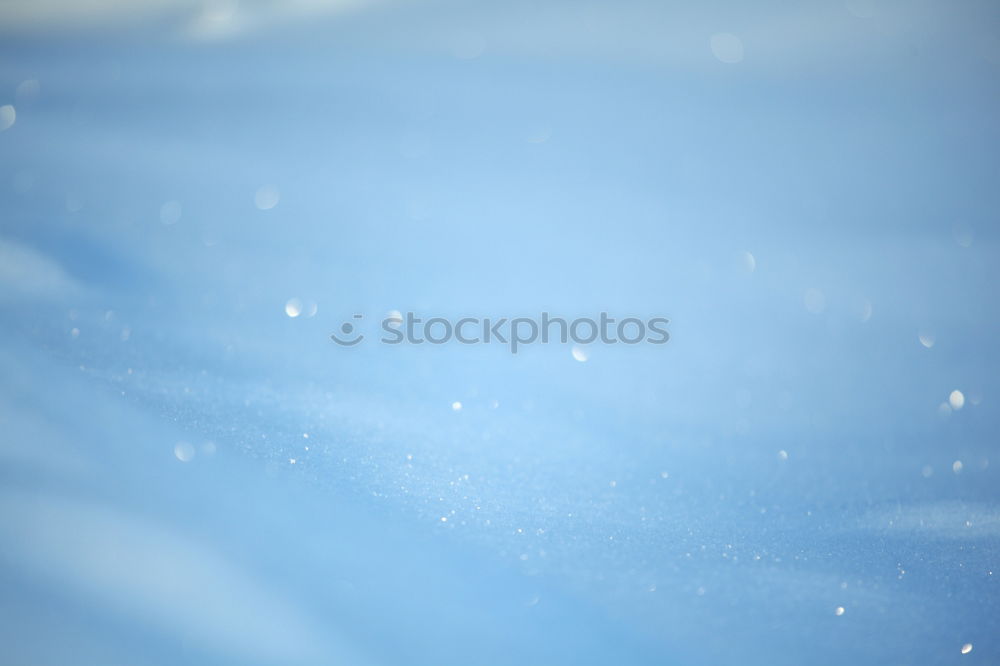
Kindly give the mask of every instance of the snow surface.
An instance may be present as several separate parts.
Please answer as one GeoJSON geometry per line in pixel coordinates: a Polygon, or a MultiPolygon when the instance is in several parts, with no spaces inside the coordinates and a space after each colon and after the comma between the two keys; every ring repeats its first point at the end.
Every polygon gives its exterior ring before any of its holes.
{"type": "Polygon", "coordinates": [[[234,17],[155,8],[101,28],[10,24],[0,47],[0,102],[17,108],[0,139],[0,636],[9,664],[983,664],[1000,662],[1000,493],[998,321],[998,12],[988,4],[762,5],[723,4],[695,11],[631,1],[610,6],[557,3],[382,5],[314,15],[247,1],[233,33],[212,31],[234,17]],[[444,316],[668,316],[668,345],[529,345],[515,356],[499,345],[381,346],[376,322],[392,311],[444,316]],[[328,337],[356,313],[365,314],[365,343],[341,348],[328,337]]]}

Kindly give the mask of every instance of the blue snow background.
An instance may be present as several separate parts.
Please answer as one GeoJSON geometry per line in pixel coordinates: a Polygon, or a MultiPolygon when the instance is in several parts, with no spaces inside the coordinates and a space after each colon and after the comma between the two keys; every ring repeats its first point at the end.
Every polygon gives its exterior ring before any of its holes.
{"type": "Polygon", "coordinates": [[[995,664],[1000,662],[1000,311],[1000,123],[1000,8],[994,2],[527,2],[89,2],[13,0],[0,8],[0,214],[0,662],[19,665],[300,664],[995,664]],[[443,316],[669,316],[668,345],[589,346],[580,362],[566,345],[532,345],[513,357],[502,345],[377,345],[377,321],[393,310],[443,316]],[[358,312],[372,335],[358,348],[338,348],[328,336],[358,312]]]}

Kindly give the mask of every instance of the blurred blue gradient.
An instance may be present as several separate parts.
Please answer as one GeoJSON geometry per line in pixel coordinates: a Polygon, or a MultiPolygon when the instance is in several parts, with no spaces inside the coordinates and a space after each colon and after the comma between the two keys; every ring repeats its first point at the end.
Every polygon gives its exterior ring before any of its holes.
{"type": "Polygon", "coordinates": [[[1000,8],[993,2],[608,3],[532,2],[92,2],[13,0],[0,10],[0,632],[6,664],[74,664],[987,664],[1000,662],[1000,399],[998,211],[1000,207],[1000,8]],[[444,317],[669,316],[668,345],[588,345],[583,363],[566,344],[532,345],[512,356],[503,345],[383,345],[335,346],[328,336],[357,312],[373,324],[392,310],[444,317]]]}

